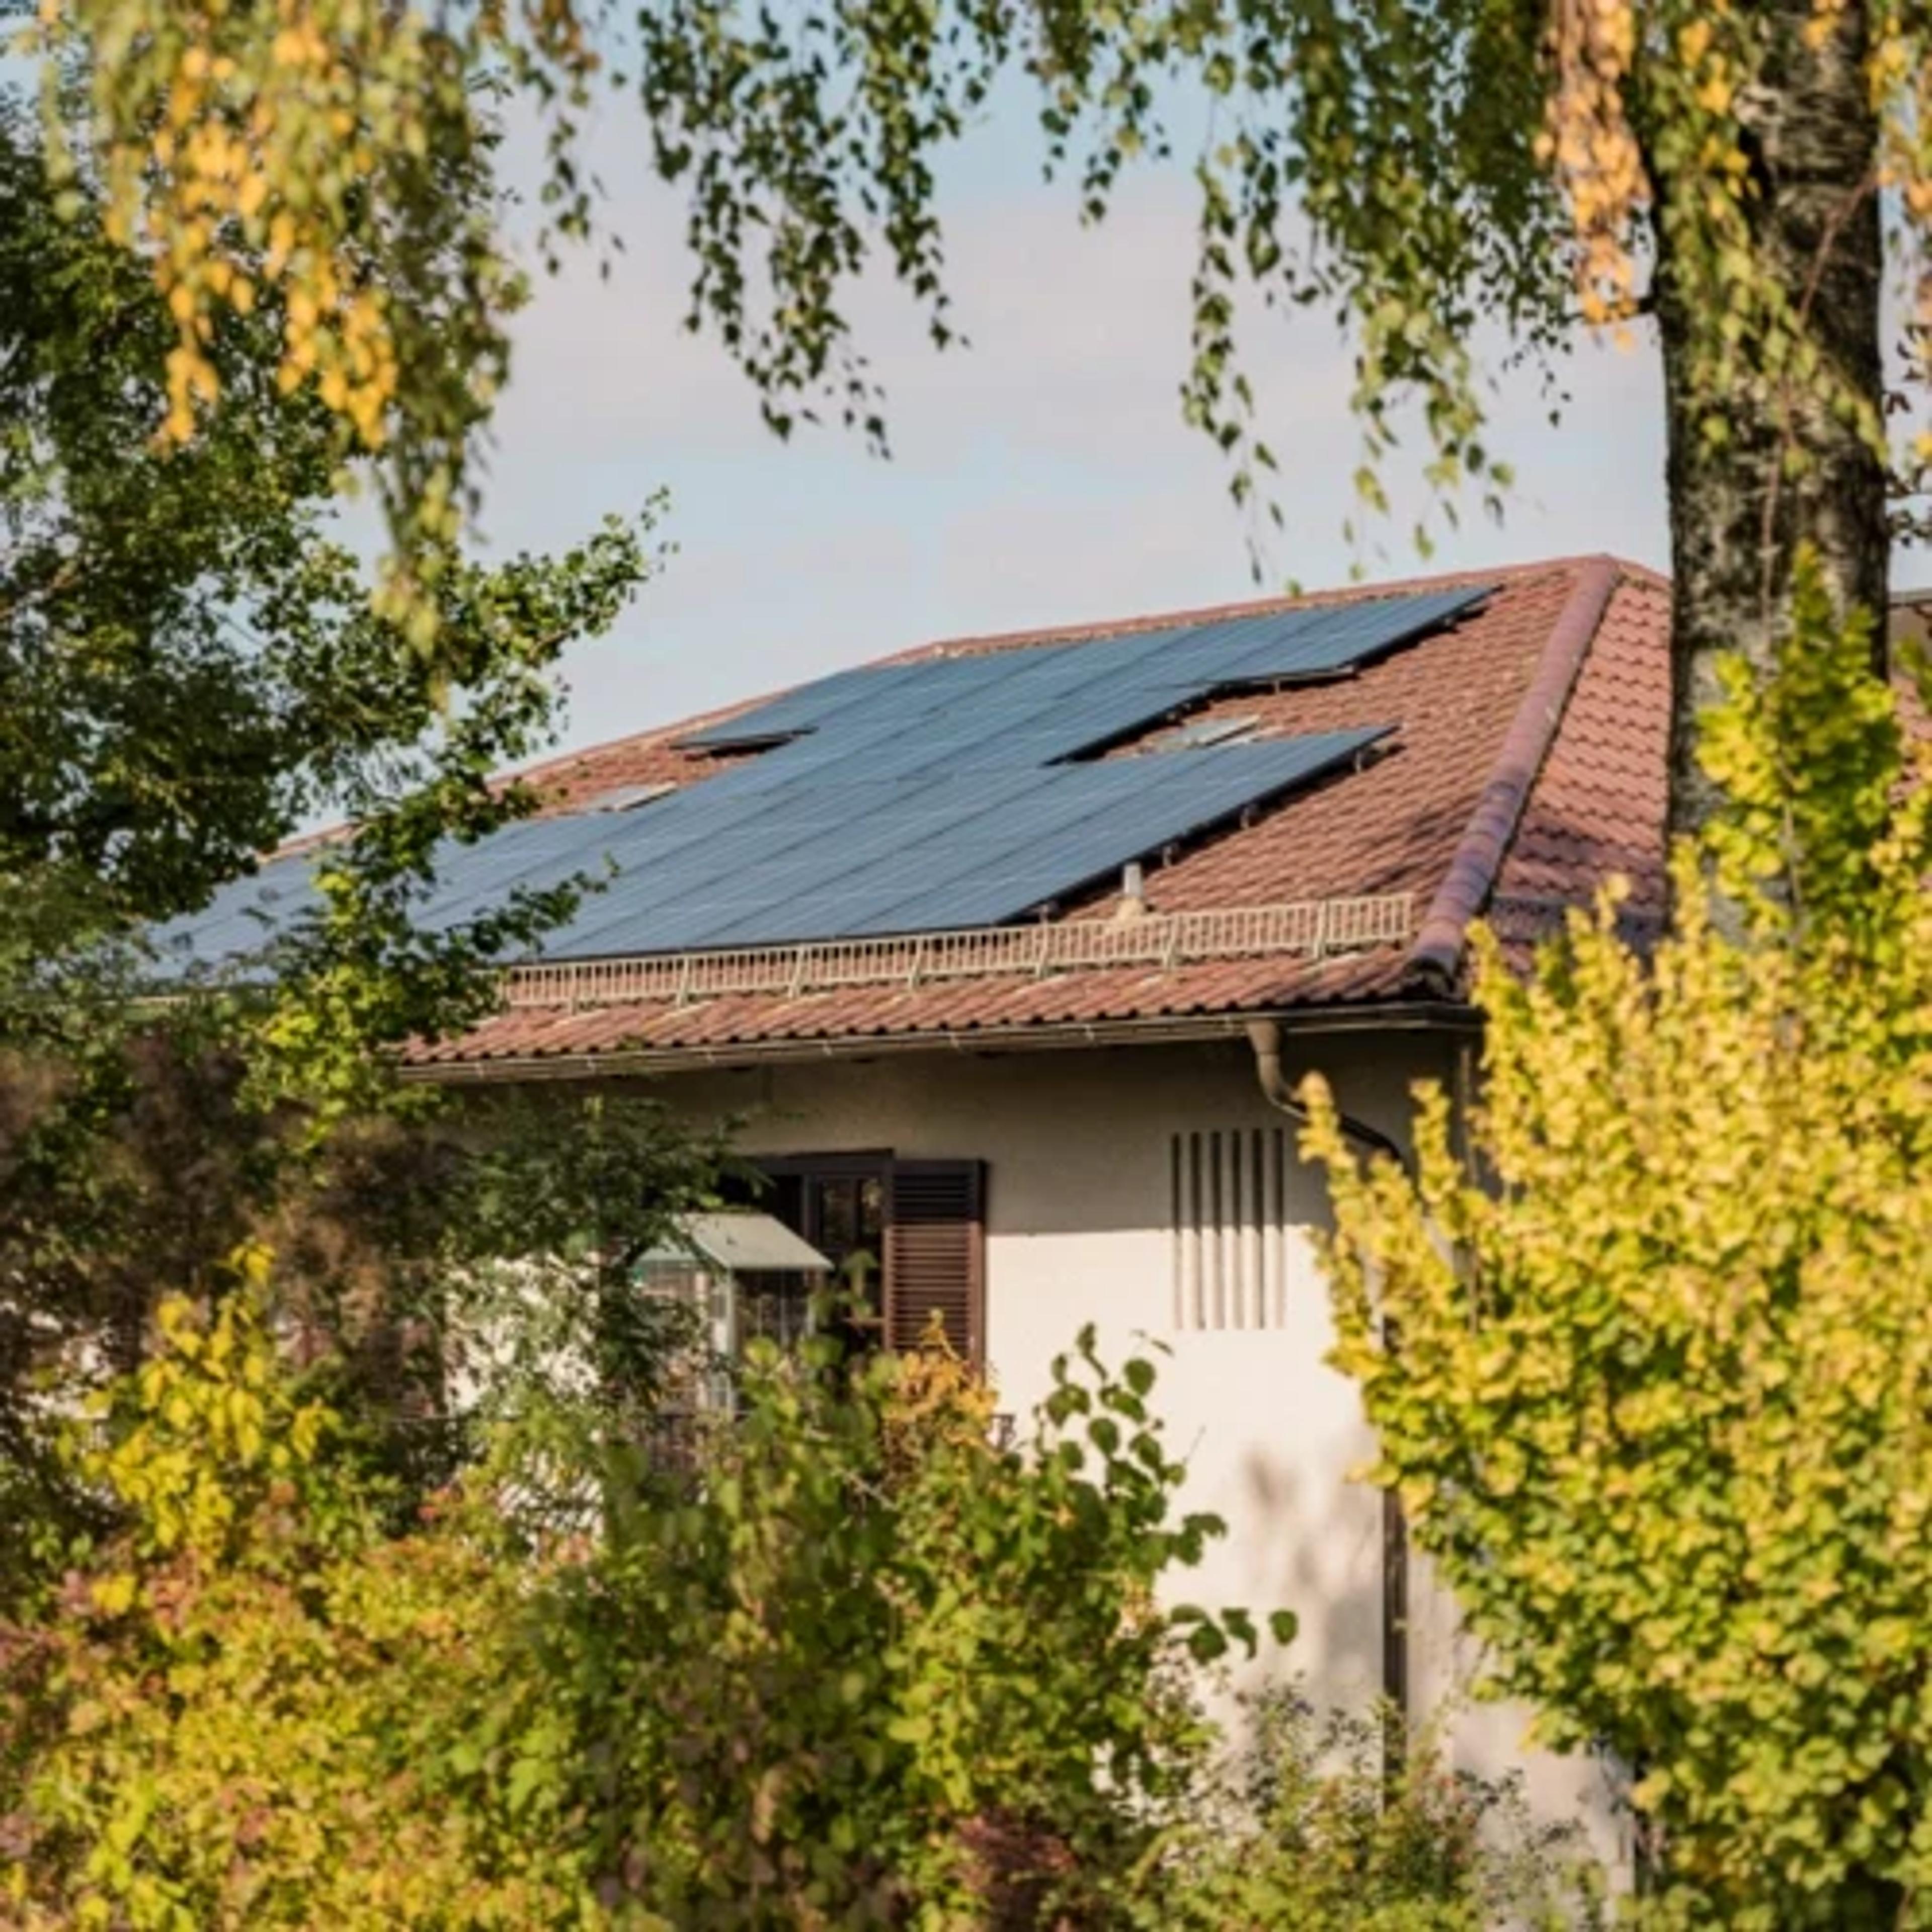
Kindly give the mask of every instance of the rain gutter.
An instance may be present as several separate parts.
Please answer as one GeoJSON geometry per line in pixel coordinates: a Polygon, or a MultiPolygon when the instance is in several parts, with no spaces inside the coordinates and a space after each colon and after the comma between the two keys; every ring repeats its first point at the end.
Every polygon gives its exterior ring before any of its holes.
{"type": "Polygon", "coordinates": [[[1480,1030],[1480,1015],[1465,1002],[1429,999],[1262,1013],[1251,1010],[1103,1021],[1042,1022],[825,1037],[742,1040],[705,1044],[404,1063],[398,1070],[405,1080],[432,1084],[491,1084],[662,1075],[772,1064],[860,1060],[904,1053],[997,1054],[1184,1043],[1245,1038],[1251,1022],[1266,1019],[1294,1034],[1305,1036],[1426,1030],[1472,1034],[1480,1030]]]}

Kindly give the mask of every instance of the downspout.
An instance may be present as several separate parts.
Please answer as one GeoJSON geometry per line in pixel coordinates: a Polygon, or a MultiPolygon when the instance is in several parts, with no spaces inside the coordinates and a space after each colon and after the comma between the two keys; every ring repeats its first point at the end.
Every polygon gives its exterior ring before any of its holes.
{"type": "MultiPolygon", "coordinates": [[[[1384,1774],[1391,1785],[1399,1774],[1406,1755],[1410,1702],[1408,1642],[1409,1604],[1408,1540],[1405,1514],[1399,1495],[1385,1489],[1381,1496],[1382,1561],[1382,1690],[1394,1719],[1384,1730],[1384,1774]]],[[[1308,1124],[1307,1112],[1297,1100],[1282,1066],[1281,1026],[1274,1019],[1250,1021],[1246,1029],[1261,1090],[1268,1103],[1302,1126],[1308,1124]]],[[[1370,1154],[1380,1154],[1394,1161],[1406,1174],[1412,1172],[1407,1156],[1389,1136],[1337,1108],[1336,1119],[1345,1136],[1370,1154]]]]}
{"type": "MultiPolygon", "coordinates": [[[[1309,1116],[1296,1099],[1282,1068],[1281,1026],[1274,1019],[1256,1019],[1248,1022],[1246,1030],[1255,1057],[1258,1080],[1264,1098],[1270,1105],[1305,1126],[1309,1116]]],[[[1380,1130],[1337,1109],[1337,1118],[1344,1135],[1369,1152],[1385,1154],[1408,1172],[1408,1160],[1398,1144],[1380,1130]]]]}

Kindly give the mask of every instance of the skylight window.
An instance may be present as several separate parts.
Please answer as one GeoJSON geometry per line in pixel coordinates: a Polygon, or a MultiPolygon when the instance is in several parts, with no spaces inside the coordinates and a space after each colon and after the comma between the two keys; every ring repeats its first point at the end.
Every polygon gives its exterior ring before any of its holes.
{"type": "Polygon", "coordinates": [[[1247,742],[1255,736],[1262,722],[1257,715],[1202,718],[1162,734],[1150,742],[1146,749],[1160,752],[1202,749],[1220,745],[1247,742]]]}
{"type": "Polygon", "coordinates": [[[622,786],[594,796],[583,806],[584,810],[604,812],[625,812],[670,794],[678,788],[670,782],[658,782],[622,786]]]}

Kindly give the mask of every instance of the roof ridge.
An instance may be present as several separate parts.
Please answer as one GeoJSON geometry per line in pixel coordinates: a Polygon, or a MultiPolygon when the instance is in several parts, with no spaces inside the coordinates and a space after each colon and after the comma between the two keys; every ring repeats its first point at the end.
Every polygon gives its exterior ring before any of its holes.
{"type": "Polygon", "coordinates": [[[935,652],[1041,645],[1131,634],[1175,625],[1202,624],[1286,610],[1393,598],[1464,584],[1494,581],[1512,584],[1595,565],[1609,564],[1637,582],[1667,588],[1670,579],[1644,565],[1602,551],[1486,566],[1472,566],[1424,575],[1279,593],[1259,598],[1105,620],[1081,620],[1060,626],[941,638],[874,662],[902,663],[935,652]]]}

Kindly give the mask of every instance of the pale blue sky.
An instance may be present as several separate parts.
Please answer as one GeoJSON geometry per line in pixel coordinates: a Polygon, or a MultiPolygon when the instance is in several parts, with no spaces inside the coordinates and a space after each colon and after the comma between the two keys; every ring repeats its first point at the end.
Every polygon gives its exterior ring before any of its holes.
{"type": "MultiPolygon", "coordinates": [[[[573,652],[572,743],[594,742],[936,637],[1135,613],[1254,595],[1242,520],[1228,499],[1220,460],[1178,417],[1193,207],[1182,166],[1143,171],[1099,230],[1078,227],[1070,190],[1040,185],[1032,130],[1011,112],[998,116],[958,158],[945,195],[957,316],[973,346],[935,355],[906,302],[884,286],[862,292],[860,332],[886,387],[896,456],[882,463],[836,428],[779,442],[762,428],[752,393],[721,353],[680,329],[685,276],[676,200],[650,180],[634,117],[614,106],[594,148],[627,248],[605,283],[586,258],[539,290],[518,327],[516,362],[490,454],[483,525],[493,550],[561,545],[608,509],[632,508],[662,484],[674,499],[665,533],[680,550],[610,636],[573,652]]],[[[1664,565],[1661,418],[1654,348],[1646,340],[1630,352],[1586,347],[1569,370],[1574,400],[1563,428],[1550,429],[1533,385],[1504,388],[1492,445],[1516,464],[1520,484],[1501,529],[1468,504],[1461,532],[1442,530],[1435,566],[1444,568],[1605,548],[1664,565]]],[[[1372,576],[1414,574],[1414,490],[1368,551],[1352,551],[1342,534],[1357,446],[1346,408],[1347,354],[1324,321],[1258,316],[1248,337],[1269,440],[1282,461],[1288,532],[1275,541],[1272,581],[1339,582],[1359,560],[1372,576]]]]}

